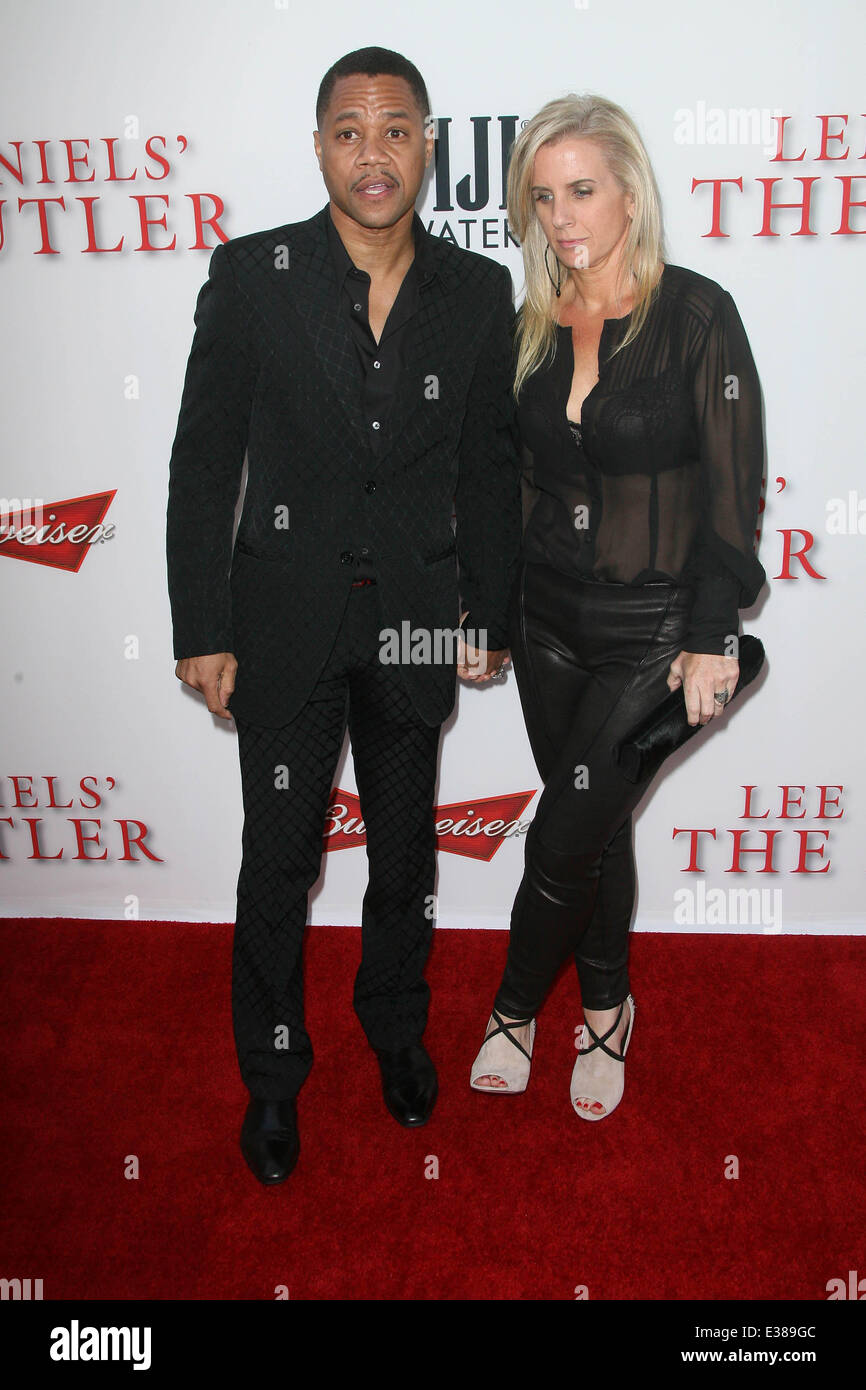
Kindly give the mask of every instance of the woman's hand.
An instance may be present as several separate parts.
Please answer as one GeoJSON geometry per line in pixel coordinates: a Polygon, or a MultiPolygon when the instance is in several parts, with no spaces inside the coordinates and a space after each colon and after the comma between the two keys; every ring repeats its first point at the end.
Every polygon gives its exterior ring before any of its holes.
{"type": "Polygon", "coordinates": [[[717,655],[681,651],[671,665],[667,681],[669,689],[673,691],[683,687],[689,725],[705,724],[713,717],[722,713],[735,688],[739,674],[739,663],[735,658],[717,655]],[[716,700],[714,695],[724,693],[727,698],[722,701],[716,700]]]}
{"type": "MultiPolygon", "coordinates": [[[[457,655],[457,676],[470,682],[483,683],[496,679],[510,661],[510,649],[490,650],[480,650],[466,644],[462,631],[458,632],[457,655]]],[[[460,619],[461,624],[467,616],[467,612],[463,612],[460,619]]]]}

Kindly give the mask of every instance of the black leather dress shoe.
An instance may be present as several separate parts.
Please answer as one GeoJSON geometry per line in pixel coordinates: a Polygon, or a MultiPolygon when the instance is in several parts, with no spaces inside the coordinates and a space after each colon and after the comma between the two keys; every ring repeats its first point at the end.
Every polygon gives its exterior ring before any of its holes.
{"type": "Polygon", "coordinates": [[[265,1185],[277,1184],[287,1179],[297,1163],[300,1147],[295,1098],[269,1101],[252,1097],[249,1102],[241,1129],[240,1144],[243,1157],[258,1180],[265,1185]]]}
{"type": "Polygon", "coordinates": [[[430,1117],[437,1097],[438,1085],[435,1067],[424,1047],[419,1044],[392,1051],[375,1050],[381,1073],[384,1099],[389,1112],[402,1126],[411,1127],[423,1125],[430,1117]]]}

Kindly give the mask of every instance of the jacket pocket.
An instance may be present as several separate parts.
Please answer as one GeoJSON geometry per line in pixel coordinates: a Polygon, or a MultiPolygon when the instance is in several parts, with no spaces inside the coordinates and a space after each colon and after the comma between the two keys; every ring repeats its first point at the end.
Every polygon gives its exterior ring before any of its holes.
{"type": "Polygon", "coordinates": [[[428,567],[452,557],[456,554],[456,543],[453,541],[445,548],[427,555],[423,559],[424,566],[428,567]]]}
{"type": "Polygon", "coordinates": [[[243,541],[237,540],[235,544],[235,553],[263,563],[287,565],[291,558],[288,554],[281,555],[265,554],[243,541]]]}

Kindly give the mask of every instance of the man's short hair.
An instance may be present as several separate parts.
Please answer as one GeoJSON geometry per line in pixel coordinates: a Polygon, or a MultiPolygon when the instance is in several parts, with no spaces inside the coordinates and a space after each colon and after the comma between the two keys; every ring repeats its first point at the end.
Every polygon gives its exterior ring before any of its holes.
{"type": "Polygon", "coordinates": [[[322,119],[330,101],[335,84],[340,78],[362,74],[369,76],[384,75],[402,78],[408,83],[425,124],[430,113],[429,97],[423,78],[413,63],[397,52],[379,47],[366,47],[343,56],[327,71],[320,84],[316,104],[316,115],[317,127],[321,129],[322,119]]]}

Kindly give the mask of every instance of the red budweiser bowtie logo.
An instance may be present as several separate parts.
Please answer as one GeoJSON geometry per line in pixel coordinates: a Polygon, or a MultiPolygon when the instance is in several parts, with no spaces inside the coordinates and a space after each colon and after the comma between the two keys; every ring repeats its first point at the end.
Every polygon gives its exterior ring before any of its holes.
{"type": "Polygon", "coordinates": [[[114,531],[113,523],[103,525],[103,520],[116,493],[116,489],[110,491],[47,504],[42,502],[12,506],[0,501],[0,555],[27,561],[77,573],[91,545],[110,537],[114,531]]]}
{"type": "MultiPolygon", "coordinates": [[[[505,838],[523,832],[519,817],[536,792],[532,791],[439,806],[434,809],[438,849],[486,861],[491,860],[505,838]]],[[[332,792],[325,825],[324,850],[329,851],[363,846],[366,842],[365,826],[361,817],[359,796],[336,787],[332,792]]]]}

